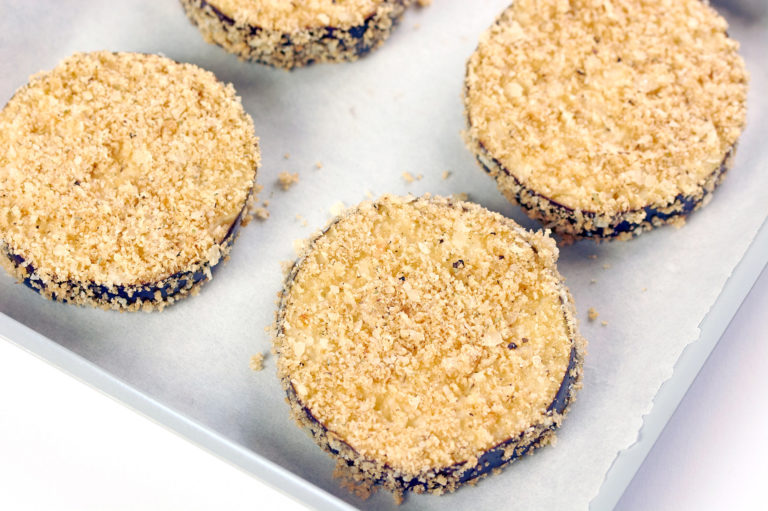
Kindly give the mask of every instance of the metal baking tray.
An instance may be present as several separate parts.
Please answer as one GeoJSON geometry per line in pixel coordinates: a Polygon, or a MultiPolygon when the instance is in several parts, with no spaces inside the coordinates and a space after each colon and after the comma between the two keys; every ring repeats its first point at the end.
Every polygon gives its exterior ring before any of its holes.
{"type": "MultiPolygon", "coordinates": [[[[279,262],[293,259],[292,242],[323,226],[338,200],[350,206],[372,193],[468,193],[471,199],[533,228],[538,226],[500,196],[492,180],[481,172],[460,139],[463,122],[460,95],[465,62],[481,33],[507,4],[507,0],[440,0],[427,9],[411,9],[387,43],[355,64],[315,66],[290,73],[245,63],[204,42],[176,2],[115,2],[0,1],[0,102],[6,101],[34,72],[50,68],[72,52],[102,49],[162,53],[174,59],[200,65],[235,85],[260,135],[264,163],[259,175],[272,217],[244,228],[228,262],[198,295],[158,313],[114,313],[49,302],[0,274],[0,338],[17,344],[316,509],[394,509],[392,497],[381,492],[365,502],[353,497],[332,478],[334,462],[290,421],[271,355],[260,373],[248,368],[250,354],[269,351],[270,341],[264,329],[271,324],[282,277],[279,262]],[[300,173],[300,183],[285,193],[275,185],[276,175],[283,170],[300,173]],[[404,171],[423,178],[409,184],[401,177],[404,171]]],[[[559,433],[560,442],[508,467],[503,473],[447,496],[410,496],[400,509],[480,509],[503,504],[506,509],[571,508],[612,509],[768,260],[768,145],[768,104],[763,96],[768,86],[766,5],[757,0],[716,4],[729,21],[752,75],[747,128],[741,139],[733,170],[708,206],[694,214],[683,229],[663,228],[626,243],[580,243],[562,248],[560,267],[576,300],[584,334],[590,342],[584,387],[559,433]],[[608,325],[585,321],[587,307],[595,307],[608,325]]]]}

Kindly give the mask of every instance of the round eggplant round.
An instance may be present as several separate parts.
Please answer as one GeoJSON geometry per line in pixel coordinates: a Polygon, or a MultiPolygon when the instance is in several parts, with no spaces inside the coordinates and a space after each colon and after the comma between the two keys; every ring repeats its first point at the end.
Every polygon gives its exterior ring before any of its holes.
{"type": "Polygon", "coordinates": [[[552,441],[580,385],[586,341],[578,334],[574,303],[556,268],[558,251],[553,240],[544,233],[526,231],[511,220],[471,203],[436,197],[406,198],[386,196],[347,211],[309,242],[289,273],[278,307],[274,345],[278,358],[278,370],[294,417],[324,450],[334,455],[348,476],[367,485],[389,489],[399,496],[408,491],[443,494],[475,480],[552,441]]]}
{"type": "Polygon", "coordinates": [[[210,72],[155,55],[97,52],[74,54],[50,71],[36,75],[18,91],[0,113],[0,183],[0,262],[10,274],[44,296],[54,300],[120,310],[160,309],[199,289],[211,276],[211,270],[228,256],[253,188],[260,157],[252,122],[231,87],[220,82],[210,72]]]}
{"type": "Polygon", "coordinates": [[[689,214],[708,202],[728,170],[746,118],[747,73],[736,42],[727,36],[725,20],[705,1],[685,0],[669,5],[661,1],[638,2],[583,0],[568,4],[552,1],[519,0],[508,7],[482,37],[467,65],[464,92],[467,143],[482,168],[495,179],[502,194],[567,239],[629,239],[663,224],[683,224],[689,214]]]}

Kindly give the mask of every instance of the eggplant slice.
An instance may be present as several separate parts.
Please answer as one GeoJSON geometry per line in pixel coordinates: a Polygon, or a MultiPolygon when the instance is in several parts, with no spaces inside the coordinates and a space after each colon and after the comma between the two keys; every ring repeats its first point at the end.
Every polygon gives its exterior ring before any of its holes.
{"type": "Polygon", "coordinates": [[[412,0],[354,0],[343,2],[325,0],[308,5],[303,2],[284,2],[284,6],[260,6],[256,3],[239,0],[180,0],[190,21],[197,26],[206,41],[215,44],[245,60],[289,70],[319,62],[333,63],[357,60],[379,46],[387,39],[412,0]]]}
{"type": "Polygon", "coordinates": [[[729,169],[746,117],[747,73],[736,43],[727,36],[725,20],[705,1],[685,0],[668,5],[660,0],[579,0],[568,4],[519,0],[510,5],[483,36],[467,65],[464,92],[467,146],[506,197],[569,241],[581,238],[626,240],[664,224],[682,225],[689,214],[707,203],[729,169]]]}
{"type": "Polygon", "coordinates": [[[248,215],[248,201],[253,189],[260,158],[253,125],[232,88],[218,81],[213,74],[190,64],[180,64],[161,56],[129,53],[97,52],[71,55],[50,72],[38,74],[15,94],[0,114],[0,180],[3,184],[0,206],[0,263],[16,278],[48,299],[115,310],[160,309],[197,290],[212,277],[211,270],[228,256],[242,220],[248,215]]]}
{"type": "Polygon", "coordinates": [[[310,433],[319,446],[336,457],[346,476],[374,488],[383,487],[400,496],[407,492],[442,494],[482,477],[552,441],[581,383],[586,341],[579,335],[573,300],[556,268],[558,249],[547,234],[526,231],[511,220],[475,204],[428,196],[418,198],[384,197],[347,211],[311,240],[290,271],[279,302],[274,343],[279,373],[295,421],[310,433]]]}

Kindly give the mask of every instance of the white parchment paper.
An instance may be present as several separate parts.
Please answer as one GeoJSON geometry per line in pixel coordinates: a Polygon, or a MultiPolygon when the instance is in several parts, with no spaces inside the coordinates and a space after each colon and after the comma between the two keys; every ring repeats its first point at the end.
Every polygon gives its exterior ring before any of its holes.
{"type": "MultiPolygon", "coordinates": [[[[437,0],[431,8],[411,10],[386,45],[355,65],[321,65],[289,73],[242,62],[203,41],[176,1],[0,1],[0,102],[4,103],[31,73],[50,68],[72,52],[101,49],[156,52],[212,70],[222,80],[233,82],[262,139],[263,165],[259,178],[272,215],[266,223],[254,222],[241,233],[228,264],[220,268],[199,295],[157,314],[107,312],[48,302],[0,274],[0,310],[95,363],[151,397],[272,460],[347,501],[367,509],[393,509],[391,496],[380,493],[364,503],[348,494],[331,478],[334,462],[291,422],[275,372],[274,358],[267,356],[265,370],[256,374],[247,367],[250,355],[271,349],[265,329],[271,322],[282,278],[279,262],[293,258],[292,240],[305,237],[328,221],[330,207],[339,200],[350,206],[365,198],[366,193],[468,193],[472,199],[532,227],[537,227],[497,192],[494,182],[479,169],[459,138],[463,123],[460,95],[465,63],[480,35],[509,0],[437,0]],[[300,183],[285,193],[276,186],[276,175],[283,170],[300,173],[300,183]],[[404,171],[424,178],[409,184],[401,177],[404,171]],[[440,176],[446,169],[453,173],[446,181],[440,176]]],[[[747,130],[742,137],[733,170],[709,206],[694,214],[684,229],[666,227],[626,243],[580,243],[562,249],[560,267],[573,293],[589,345],[584,388],[559,434],[560,442],[508,467],[503,473],[446,497],[410,496],[401,509],[586,509],[618,452],[634,442],[659,386],[669,377],[682,350],[699,336],[698,327],[768,213],[768,112],[766,107],[768,34],[765,21],[749,13],[751,2],[725,13],[752,74],[747,130]],[[589,306],[600,312],[597,323],[585,320],[589,306]]]]}

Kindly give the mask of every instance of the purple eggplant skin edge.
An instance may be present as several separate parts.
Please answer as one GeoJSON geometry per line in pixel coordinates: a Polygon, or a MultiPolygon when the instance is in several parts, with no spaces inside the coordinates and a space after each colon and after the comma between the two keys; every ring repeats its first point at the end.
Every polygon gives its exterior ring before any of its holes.
{"type": "MultiPolygon", "coordinates": [[[[689,196],[679,194],[665,206],[651,205],[639,209],[627,211],[614,215],[613,222],[607,226],[581,230],[574,233],[564,233],[580,239],[623,239],[636,237],[655,226],[671,222],[678,218],[684,218],[701,207],[725,178],[736,151],[736,144],[726,152],[721,164],[704,180],[701,196],[689,196]],[[640,213],[645,213],[641,222],[633,222],[628,219],[640,213]],[[712,184],[711,189],[706,185],[712,184]]],[[[483,155],[476,155],[476,160],[486,173],[495,178],[495,170],[499,170],[512,179],[517,187],[514,193],[514,201],[524,209],[529,216],[546,221],[552,214],[528,203],[521,197],[524,193],[548,204],[557,212],[559,217],[566,220],[571,226],[578,224],[574,214],[575,210],[537,192],[527,187],[511,172],[489,153],[481,141],[477,141],[478,146],[483,155]],[[487,164],[488,159],[493,163],[494,169],[487,164]]],[[[598,216],[595,212],[581,211],[584,217],[593,219],[598,216]]],[[[556,224],[546,226],[562,233],[556,224]]]]}
{"type": "MultiPolygon", "coordinates": [[[[531,441],[523,445],[518,445],[524,437],[524,433],[501,442],[487,450],[478,458],[478,462],[474,468],[467,470],[462,462],[438,470],[435,477],[443,476],[451,479],[459,472],[458,485],[470,482],[503,467],[527,454],[539,446],[540,442],[558,428],[553,424],[542,431],[531,441]],[[514,445],[514,454],[509,455],[509,447],[514,445]]],[[[563,414],[572,400],[573,394],[572,389],[578,378],[577,366],[579,362],[579,356],[574,346],[570,353],[569,363],[564,377],[554,399],[547,409],[548,414],[554,413],[563,414]]],[[[427,483],[419,478],[415,477],[409,480],[402,477],[396,477],[399,488],[404,491],[428,492],[431,488],[427,483]]],[[[319,421],[307,407],[303,406],[301,413],[312,423],[326,432],[334,435],[335,439],[351,451],[356,452],[354,448],[334,434],[319,421]]],[[[290,401],[301,402],[291,382],[287,394],[290,401]]],[[[340,455],[340,450],[327,445],[326,450],[336,456],[340,455]]],[[[351,468],[356,461],[344,458],[339,458],[351,468]]],[[[387,480],[380,479],[373,482],[379,486],[387,480]]],[[[313,438],[317,436],[316,430],[310,429],[313,438]]],[[[386,469],[391,472],[391,468],[385,465],[386,469]]]]}
{"type": "MultiPolygon", "coordinates": [[[[107,286],[93,282],[84,282],[68,281],[64,284],[73,289],[82,289],[98,303],[109,304],[120,302],[126,306],[132,305],[143,302],[163,302],[210,279],[210,271],[205,271],[204,266],[192,271],[181,271],[157,282],[133,285],[127,285],[107,286]],[[155,297],[159,291],[161,299],[155,297]]],[[[39,294],[45,292],[46,285],[42,280],[36,277],[36,268],[6,246],[3,256],[7,257],[16,269],[25,273],[21,280],[25,285],[39,294]]],[[[225,252],[232,244],[239,233],[241,221],[248,207],[244,207],[219,244],[225,252]]],[[[67,303],[67,300],[52,293],[51,300],[67,303]]],[[[208,269],[213,271],[221,262],[214,265],[208,265],[208,269]]]]}
{"type": "MultiPolygon", "coordinates": [[[[320,41],[335,41],[343,51],[349,49],[349,43],[343,35],[347,35],[353,40],[354,52],[355,56],[362,57],[368,54],[383,41],[375,38],[366,43],[365,36],[371,28],[371,24],[375,22],[376,12],[365,18],[362,24],[345,29],[329,26],[317,28],[324,32],[316,38],[320,41]]],[[[206,0],[191,0],[196,2],[200,10],[210,10],[218,19],[221,24],[234,29],[238,29],[235,19],[225,14],[211,2],[206,0]]],[[[280,47],[289,47],[293,45],[290,33],[286,33],[281,36],[276,53],[280,47]]],[[[248,25],[247,30],[250,36],[255,36],[265,31],[263,27],[248,25]]],[[[277,68],[282,67],[267,59],[258,59],[248,58],[257,63],[277,68]]],[[[314,64],[315,59],[310,59],[300,65],[304,66],[314,64]]],[[[399,17],[391,20],[394,27],[398,22],[399,17]]],[[[216,41],[215,44],[229,51],[216,41]]],[[[403,4],[402,0],[397,3],[403,4]]]]}

